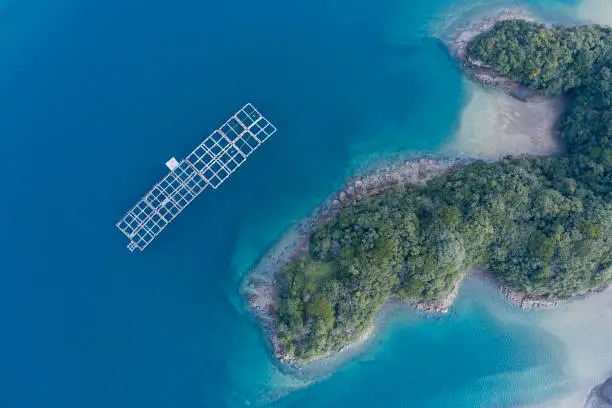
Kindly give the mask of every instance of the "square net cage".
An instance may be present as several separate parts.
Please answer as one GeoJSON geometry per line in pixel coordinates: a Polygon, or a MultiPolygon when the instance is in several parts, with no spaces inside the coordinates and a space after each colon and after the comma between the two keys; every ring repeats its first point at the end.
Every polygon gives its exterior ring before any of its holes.
{"type": "Polygon", "coordinates": [[[220,127],[214,131],[183,160],[177,162],[173,157],[167,164],[172,170],[129,210],[116,225],[130,241],[127,246],[130,251],[144,250],[165,227],[204,190],[209,186],[216,189],[234,173],[260,145],[278,130],[248,102],[220,127]]]}

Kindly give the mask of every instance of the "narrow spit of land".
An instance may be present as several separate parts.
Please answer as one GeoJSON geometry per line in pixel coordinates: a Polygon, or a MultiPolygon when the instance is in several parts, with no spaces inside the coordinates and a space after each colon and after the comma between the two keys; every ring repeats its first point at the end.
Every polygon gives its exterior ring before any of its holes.
{"type": "MultiPolygon", "coordinates": [[[[445,42],[471,78],[529,103],[538,103],[571,92],[570,108],[557,126],[566,149],[561,156],[548,158],[523,157],[509,158],[490,157],[488,161],[424,159],[393,164],[349,183],[343,190],[275,246],[245,281],[245,296],[267,330],[277,358],[286,362],[304,362],[333,353],[369,334],[375,314],[387,300],[400,300],[428,312],[446,312],[454,299],[459,285],[472,266],[487,271],[486,278],[501,286],[508,299],[521,307],[553,306],[563,299],[597,290],[611,281],[612,213],[609,173],[612,160],[612,90],[605,87],[612,46],[610,32],[600,27],[553,28],[532,21],[524,12],[503,11],[495,16],[464,27],[445,42]],[[535,57],[544,48],[544,56],[535,57]]],[[[541,134],[554,141],[556,128],[550,124],[541,134]]],[[[524,151],[536,155],[563,151],[554,143],[549,151],[524,151]]]]}

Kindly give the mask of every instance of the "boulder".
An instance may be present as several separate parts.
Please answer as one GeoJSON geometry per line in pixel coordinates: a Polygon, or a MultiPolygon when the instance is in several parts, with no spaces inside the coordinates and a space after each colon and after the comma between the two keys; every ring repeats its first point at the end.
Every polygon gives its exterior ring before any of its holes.
{"type": "Polygon", "coordinates": [[[612,408],[612,377],[601,384],[592,389],[587,398],[583,406],[585,408],[612,408]]]}
{"type": "Polygon", "coordinates": [[[610,377],[602,384],[600,389],[599,392],[600,397],[609,404],[612,404],[612,377],[610,377]]]}

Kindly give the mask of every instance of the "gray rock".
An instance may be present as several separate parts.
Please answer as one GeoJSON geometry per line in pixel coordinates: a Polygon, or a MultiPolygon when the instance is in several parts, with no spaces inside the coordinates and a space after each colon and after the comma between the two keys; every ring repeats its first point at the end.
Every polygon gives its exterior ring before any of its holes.
{"type": "Polygon", "coordinates": [[[528,294],[521,292],[516,291],[504,285],[502,285],[501,289],[502,293],[508,301],[516,306],[523,308],[550,308],[558,306],[559,302],[554,300],[549,300],[540,298],[535,295],[528,294]]]}
{"type": "Polygon", "coordinates": [[[599,392],[600,397],[609,404],[612,404],[612,377],[610,377],[602,384],[600,389],[599,392]]]}
{"type": "Polygon", "coordinates": [[[590,392],[584,405],[584,408],[612,408],[612,377],[609,378],[603,383],[597,386],[590,392]]]}

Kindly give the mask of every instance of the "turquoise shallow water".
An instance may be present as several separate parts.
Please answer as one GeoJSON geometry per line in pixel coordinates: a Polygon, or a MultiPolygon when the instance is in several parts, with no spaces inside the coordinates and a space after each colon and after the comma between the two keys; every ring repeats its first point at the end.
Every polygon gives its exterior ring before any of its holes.
{"type": "Polygon", "coordinates": [[[268,355],[259,331],[245,310],[237,290],[242,275],[289,224],[305,215],[363,161],[396,152],[434,150],[453,134],[463,100],[460,74],[439,43],[427,36],[428,27],[452,6],[460,9],[471,2],[443,0],[425,2],[390,0],[284,2],[279,0],[207,2],[61,0],[51,3],[40,0],[0,1],[0,150],[3,156],[2,265],[0,288],[0,322],[4,329],[0,345],[1,407],[215,407],[255,405],[293,407],[324,406],[504,406],[539,399],[562,387],[563,379],[556,379],[558,350],[525,325],[503,325],[498,315],[487,312],[486,289],[469,290],[450,318],[423,321],[403,314],[389,318],[371,348],[337,373],[303,389],[304,382],[278,372],[268,355]],[[248,100],[273,121],[280,131],[219,190],[204,193],[144,253],[132,254],[125,249],[126,240],[113,226],[122,214],[166,172],[163,163],[171,156],[182,157],[216,126],[248,100]],[[551,381],[532,382],[534,371],[551,381]]]}
{"type": "Polygon", "coordinates": [[[365,407],[378,406],[384,401],[385,406],[402,407],[504,407],[541,402],[568,389],[568,381],[563,376],[564,351],[558,340],[529,324],[535,314],[514,309],[503,300],[495,289],[471,277],[463,285],[458,300],[449,315],[441,317],[426,317],[404,308],[393,309],[382,321],[370,344],[347,364],[325,380],[298,391],[274,405],[279,407],[310,406],[335,407],[361,406],[365,407]]]}

